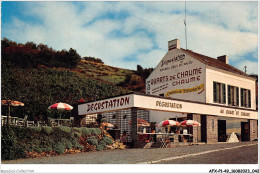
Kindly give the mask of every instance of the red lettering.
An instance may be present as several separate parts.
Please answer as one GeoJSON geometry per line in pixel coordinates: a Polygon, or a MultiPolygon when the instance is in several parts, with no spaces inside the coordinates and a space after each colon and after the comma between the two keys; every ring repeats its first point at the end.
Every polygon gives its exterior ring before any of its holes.
{"type": "Polygon", "coordinates": [[[115,108],[116,103],[116,99],[113,100],[114,106],[115,108]]]}
{"type": "Polygon", "coordinates": [[[117,106],[119,106],[119,103],[120,99],[117,99],[117,106]]]}
{"type": "Polygon", "coordinates": [[[120,105],[121,107],[124,103],[124,98],[121,98],[120,105]]]}
{"type": "Polygon", "coordinates": [[[127,96],[125,99],[125,105],[128,105],[130,100],[129,96],[128,98],[127,96]]]}
{"type": "Polygon", "coordinates": [[[88,104],[88,107],[87,112],[91,109],[91,105],[88,104]]]}
{"type": "Polygon", "coordinates": [[[111,99],[109,102],[109,106],[108,107],[112,108],[113,107],[113,103],[111,99]]]}
{"type": "Polygon", "coordinates": [[[185,74],[183,73],[185,72],[181,72],[181,78],[183,78],[185,74]]]}
{"type": "Polygon", "coordinates": [[[97,109],[97,104],[99,103],[95,103],[94,108],[96,111],[97,109]]]}
{"type": "Polygon", "coordinates": [[[177,78],[182,78],[179,76],[180,74],[181,73],[177,73],[177,78]]]}

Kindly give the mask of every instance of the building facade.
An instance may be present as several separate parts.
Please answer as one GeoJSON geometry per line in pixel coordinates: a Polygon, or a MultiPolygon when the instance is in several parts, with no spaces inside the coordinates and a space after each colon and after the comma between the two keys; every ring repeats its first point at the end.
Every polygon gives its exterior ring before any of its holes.
{"type": "MultiPolygon", "coordinates": [[[[152,123],[155,125],[164,120],[169,119],[180,121],[190,119],[195,120],[201,123],[201,127],[195,127],[189,130],[189,133],[193,135],[193,141],[211,143],[228,141],[230,136],[235,134],[239,141],[252,141],[258,138],[258,112],[256,109],[256,84],[255,80],[243,72],[228,64],[228,56],[221,56],[216,59],[212,58],[187,50],[180,48],[180,41],[177,39],[168,42],[168,52],[162,59],[151,74],[146,80],[146,94],[141,94],[133,93],[106,99],[85,103],[78,105],[78,116],[82,116],[94,114],[102,114],[108,121],[116,126],[113,133],[117,138],[126,133],[128,142],[136,142],[138,138],[137,134],[141,131],[137,123],[139,118],[152,123]]],[[[163,128],[158,127],[154,127],[157,132],[163,131],[163,128]]]]}

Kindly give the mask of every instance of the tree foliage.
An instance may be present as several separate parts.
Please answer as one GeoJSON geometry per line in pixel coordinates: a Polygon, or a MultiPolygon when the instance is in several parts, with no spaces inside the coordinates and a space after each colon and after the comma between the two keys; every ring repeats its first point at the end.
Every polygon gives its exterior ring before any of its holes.
{"type": "Polygon", "coordinates": [[[15,42],[11,41],[6,38],[5,37],[2,41],[2,61],[6,64],[10,66],[14,66],[24,68],[36,67],[39,65],[44,65],[50,67],[61,67],[72,68],[76,66],[81,59],[80,55],[79,55],[75,49],[70,48],[70,50],[69,51],[65,50],[60,51],[56,51],[46,45],[42,44],[36,45],[36,44],[32,42],[28,42],[24,44],[18,44],[15,42]]]}
{"type": "MultiPolygon", "coordinates": [[[[22,47],[18,47],[18,44],[7,39],[2,39],[2,47],[5,51],[2,51],[1,80],[1,97],[4,98],[4,95],[8,99],[17,100],[22,102],[26,105],[22,107],[11,107],[11,116],[16,116],[21,118],[28,114],[29,120],[33,120],[40,116],[44,118],[51,117],[58,118],[61,113],[63,118],[68,118],[72,112],[66,111],[48,110],[47,108],[51,105],[57,102],[64,102],[72,105],[77,104],[79,99],[82,98],[88,101],[95,100],[126,93],[127,91],[121,88],[95,80],[78,73],[65,68],[63,67],[71,68],[76,65],[79,56],[75,50],[71,48],[68,52],[64,50],[56,52],[42,43],[37,46],[32,42],[28,42],[22,47]]],[[[2,108],[2,114],[7,115],[8,108],[4,106],[2,108]]]]}

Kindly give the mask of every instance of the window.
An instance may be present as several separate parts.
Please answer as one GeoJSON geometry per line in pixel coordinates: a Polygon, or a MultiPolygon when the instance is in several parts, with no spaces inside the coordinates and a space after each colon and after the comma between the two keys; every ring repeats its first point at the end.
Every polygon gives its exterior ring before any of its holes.
{"type": "Polygon", "coordinates": [[[226,102],[226,85],[221,83],[215,82],[213,82],[213,99],[214,103],[220,103],[225,104],[226,102]]]}
{"type": "Polygon", "coordinates": [[[241,88],[241,105],[242,107],[246,107],[251,108],[251,91],[247,89],[241,88]]]}
{"type": "Polygon", "coordinates": [[[228,105],[235,106],[239,106],[239,88],[237,87],[228,85],[228,105]]]}

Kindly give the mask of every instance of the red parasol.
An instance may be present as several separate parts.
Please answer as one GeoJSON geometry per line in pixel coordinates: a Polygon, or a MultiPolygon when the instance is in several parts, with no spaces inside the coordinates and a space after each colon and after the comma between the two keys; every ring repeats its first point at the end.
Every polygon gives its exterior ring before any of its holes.
{"type": "Polygon", "coordinates": [[[196,126],[200,126],[202,125],[198,122],[194,120],[186,120],[181,122],[181,126],[191,127],[196,126]]]}

